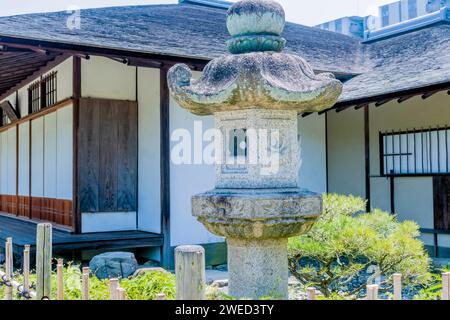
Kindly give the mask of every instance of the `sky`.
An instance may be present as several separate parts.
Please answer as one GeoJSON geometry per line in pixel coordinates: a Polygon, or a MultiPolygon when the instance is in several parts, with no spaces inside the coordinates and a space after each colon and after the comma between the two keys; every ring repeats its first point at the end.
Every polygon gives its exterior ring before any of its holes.
{"type": "MultiPolygon", "coordinates": [[[[287,16],[287,20],[293,22],[310,26],[320,24],[320,23],[346,16],[356,15],[363,16],[371,14],[378,15],[378,6],[388,3],[394,2],[394,0],[294,0],[277,0],[284,6],[287,16]]],[[[177,3],[179,0],[0,0],[0,16],[4,16],[27,13],[57,11],[64,11],[74,7],[82,8],[105,7],[109,6],[132,5],[160,4],[177,3]]]]}

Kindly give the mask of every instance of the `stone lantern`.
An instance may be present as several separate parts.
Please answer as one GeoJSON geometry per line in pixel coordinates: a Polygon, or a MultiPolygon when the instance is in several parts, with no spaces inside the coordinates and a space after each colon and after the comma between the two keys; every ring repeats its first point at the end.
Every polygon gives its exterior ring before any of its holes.
{"type": "Polygon", "coordinates": [[[197,115],[214,115],[217,132],[216,157],[216,189],[192,198],[192,213],[210,232],[226,238],[228,247],[229,294],[237,298],[258,298],[266,296],[283,299],[288,297],[287,239],[307,232],[320,214],[322,207],[322,195],[298,188],[299,164],[298,113],[321,111],[334,105],[342,91],[342,84],[329,73],[316,75],[307,62],[297,55],[282,52],[287,41],[281,36],[285,23],[285,14],[282,6],[273,1],[245,0],[236,3],[229,9],[227,17],[227,28],[232,37],[227,44],[231,54],[212,60],[205,68],[201,77],[193,81],[191,70],[185,65],[179,64],[170,69],[168,76],[169,87],[172,95],[180,106],[197,115]]]}

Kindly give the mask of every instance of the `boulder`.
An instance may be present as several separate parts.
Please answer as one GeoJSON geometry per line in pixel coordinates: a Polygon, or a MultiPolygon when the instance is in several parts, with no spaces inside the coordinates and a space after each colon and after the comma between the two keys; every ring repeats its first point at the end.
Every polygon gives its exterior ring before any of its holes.
{"type": "Polygon", "coordinates": [[[135,257],[133,253],[127,252],[111,252],[105,253],[93,257],[89,264],[91,271],[100,279],[104,279],[117,277],[122,278],[126,278],[134,274],[138,267],[138,264],[135,257]]]}

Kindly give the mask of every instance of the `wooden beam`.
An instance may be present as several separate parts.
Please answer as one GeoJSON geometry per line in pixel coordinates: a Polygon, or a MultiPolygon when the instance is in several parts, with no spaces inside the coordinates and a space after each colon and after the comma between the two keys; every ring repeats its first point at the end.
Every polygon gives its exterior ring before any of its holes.
{"type": "Polygon", "coordinates": [[[355,106],[354,110],[355,109],[356,110],[360,110],[358,109],[364,108],[368,106],[368,104],[362,104],[355,106]]]}
{"type": "Polygon", "coordinates": [[[319,114],[317,115],[321,115],[328,112],[329,111],[333,109],[333,108],[334,107],[323,110],[317,113],[319,114]]]}
{"type": "Polygon", "coordinates": [[[366,206],[366,211],[370,213],[371,207],[371,196],[370,173],[371,168],[370,161],[370,122],[369,105],[364,105],[364,139],[365,161],[365,187],[366,201],[367,199],[366,206]]]}
{"type": "Polygon", "coordinates": [[[73,60],[73,89],[72,87],[73,95],[73,169],[73,199],[72,203],[73,221],[72,226],[76,234],[80,234],[82,232],[81,223],[81,216],[79,198],[78,171],[78,154],[79,148],[78,144],[79,136],[79,113],[80,99],[82,95],[81,90],[81,58],[74,55],[73,60]]]}
{"type": "Polygon", "coordinates": [[[362,98],[339,102],[335,104],[334,109],[341,108],[345,106],[353,106],[365,103],[375,103],[379,101],[383,101],[389,99],[394,100],[392,99],[397,99],[401,97],[413,95],[421,95],[426,93],[430,91],[448,91],[450,88],[450,81],[445,83],[440,83],[421,87],[403,90],[400,90],[396,92],[386,93],[388,94],[382,94],[370,97],[366,97],[362,98]]]}
{"type": "Polygon", "coordinates": [[[160,150],[160,172],[161,176],[160,180],[161,185],[160,189],[161,199],[161,231],[164,240],[161,252],[162,266],[166,268],[170,266],[171,256],[170,212],[171,209],[170,204],[170,97],[167,79],[168,68],[162,68],[160,71],[160,150]]]}
{"type": "Polygon", "coordinates": [[[393,100],[391,99],[384,99],[386,100],[381,100],[376,102],[375,105],[375,107],[379,107],[393,100]]]}
{"type": "Polygon", "coordinates": [[[3,100],[10,95],[34,80],[52,69],[69,58],[71,56],[66,54],[62,54],[55,57],[46,64],[46,65],[22,80],[18,83],[0,95],[0,101],[3,100]]]}
{"type": "Polygon", "coordinates": [[[210,59],[167,55],[163,54],[154,54],[143,51],[136,51],[123,49],[107,48],[96,46],[74,44],[72,43],[60,43],[56,42],[15,37],[2,36],[0,39],[0,45],[5,45],[15,47],[34,49],[38,48],[52,52],[56,52],[65,53],[71,55],[83,54],[117,58],[123,59],[128,58],[142,58],[147,60],[151,60],[163,63],[165,66],[169,67],[177,63],[186,63],[192,68],[199,70],[202,70],[206,64],[210,61],[210,59]]]}
{"type": "Polygon", "coordinates": [[[397,101],[398,103],[402,103],[416,96],[417,95],[407,95],[409,96],[404,96],[399,98],[397,101]]]}
{"type": "Polygon", "coordinates": [[[48,114],[52,113],[70,104],[74,101],[70,98],[67,99],[65,99],[50,107],[42,109],[40,111],[33,113],[27,115],[19,119],[18,119],[16,123],[11,123],[4,126],[0,127],[0,132],[3,132],[9,129],[17,124],[21,124],[44,116],[48,114]]]}
{"type": "Polygon", "coordinates": [[[19,118],[20,120],[20,115],[17,111],[9,101],[5,101],[0,104],[0,108],[4,111],[10,120],[12,122],[16,122],[19,118]]]}
{"type": "Polygon", "coordinates": [[[422,99],[425,100],[430,97],[439,92],[440,91],[431,91],[422,95],[422,99]]]}
{"type": "Polygon", "coordinates": [[[351,107],[353,105],[347,105],[349,106],[345,106],[337,108],[336,107],[336,112],[339,113],[351,107]]]}
{"type": "Polygon", "coordinates": [[[158,68],[162,68],[164,65],[164,63],[162,62],[145,59],[139,58],[128,58],[127,60],[126,58],[127,64],[127,65],[132,66],[139,67],[158,68]]]}

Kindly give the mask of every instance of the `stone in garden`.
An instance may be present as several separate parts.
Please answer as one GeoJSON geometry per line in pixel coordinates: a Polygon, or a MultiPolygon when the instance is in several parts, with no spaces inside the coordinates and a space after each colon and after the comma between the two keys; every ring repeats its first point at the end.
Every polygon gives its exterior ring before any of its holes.
{"type": "Polygon", "coordinates": [[[108,252],[96,256],[89,262],[89,267],[94,274],[100,279],[114,278],[117,277],[122,278],[126,278],[134,274],[134,273],[138,268],[138,264],[133,253],[127,252],[108,252]]]}
{"type": "Polygon", "coordinates": [[[227,238],[228,252],[229,294],[237,298],[256,298],[267,297],[288,299],[288,275],[287,244],[288,238],[302,234],[308,231],[322,211],[322,196],[299,188],[298,174],[299,170],[298,115],[302,113],[322,111],[334,105],[342,91],[342,85],[332,74],[326,73],[316,75],[309,64],[297,55],[282,52],[287,40],[281,37],[285,22],[285,13],[280,4],[269,0],[244,0],[234,4],[228,11],[227,26],[232,38],[227,43],[231,54],[212,60],[205,68],[201,78],[194,80],[188,66],[181,64],[176,65],[168,72],[168,82],[171,93],[180,106],[197,115],[214,115],[216,134],[216,189],[192,197],[192,213],[212,233],[227,238]]]}

